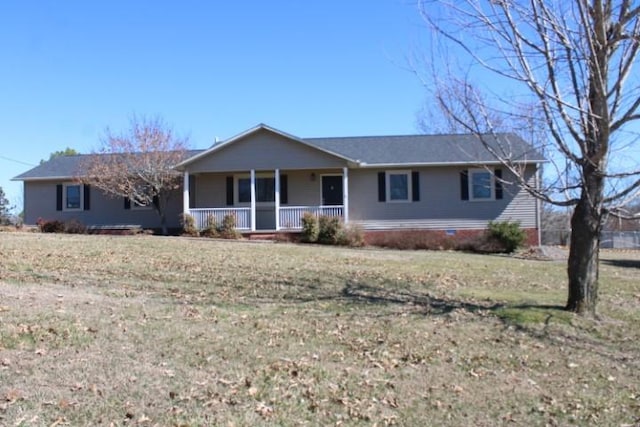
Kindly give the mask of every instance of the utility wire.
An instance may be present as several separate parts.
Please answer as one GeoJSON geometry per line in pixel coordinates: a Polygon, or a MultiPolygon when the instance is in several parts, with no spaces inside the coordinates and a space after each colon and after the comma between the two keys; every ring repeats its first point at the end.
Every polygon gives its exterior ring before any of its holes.
{"type": "Polygon", "coordinates": [[[0,155],[0,159],[2,159],[13,162],[28,166],[36,166],[36,165],[18,160],[10,158],[0,155]]]}

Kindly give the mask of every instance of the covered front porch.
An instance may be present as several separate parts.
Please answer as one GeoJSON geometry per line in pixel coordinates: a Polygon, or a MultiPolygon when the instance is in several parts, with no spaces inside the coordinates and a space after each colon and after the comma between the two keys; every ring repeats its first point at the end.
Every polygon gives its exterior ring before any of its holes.
{"type": "Polygon", "coordinates": [[[205,229],[211,220],[220,225],[226,215],[235,216],[237,230],[243,232],[268,231],[297,231],[302,229],[302,218],[306,211],[316,216],[328,216],[342,218],[345,223],[349,221],[348,167],[338,169],[286,170],[277,169],[269,171],[252,169],[248,171],[239,171],[223,173],[202,173],[195,175],[184,172],[183,193],[183,213],[191,215],[198,230],[205,229]]]}

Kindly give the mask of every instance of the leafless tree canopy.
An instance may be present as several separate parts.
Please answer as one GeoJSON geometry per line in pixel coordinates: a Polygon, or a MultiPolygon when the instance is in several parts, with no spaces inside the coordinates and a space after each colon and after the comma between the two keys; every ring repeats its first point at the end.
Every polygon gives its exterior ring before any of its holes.
{"type": "Polygon", "coordinates": [[[516,162],[511,159],[508,144],[497,148],[487,147],[531,194],[549,203],[573,208],[570,255],[568,265],[569,287],[568,309],[580,312],[596,312],[599,237],[606,214],[623,212],[620,208],[637,198],[640,192],[639,142],[637,122],[640,117],[640,74],[634,73],[640,44],[640,4],[636,0],[420,0],[420,11],[436,37],[424,80],[450,125],[481,136],[494,133],[505,125],[532,129],[532,134],[553,164],[542,189],[527,185],[516,162]],[[447,51],[445,62],[435,61],[438,51],[447,51]]]}
{"type": "Polygon", "coordinates": [[[187,140],[176,136],[171,128],[160,118],[144,118],[133,117],[130,121],[130,127],[126,132],[116,133],[107,127],[99,149],[87,157],[83,165],[80,179],[84,182],[100,189],[104,192],[113,196],[129,198],[133,203],[143,206],[151,206],[159,213],[163,230],[166,231],[164,214],[167,202],[173,193],[182,187],[180,174],[172,168],[186,157],[187,140]]]}
{"type": "Polygon", "coordinates": [[[640,6],[631,1],[546,0],[520,1],[494,0],[422,0],[420,10],[424,18],[441,37],[435,50],[447,49],[449,62],[445,68],[431,70],[425,80],[453,129],[482,133],[502,131],[506,128],[528,132],[532,129],[545,130],[537,139],[553,163],[547,175],[547,187],[536,195],[556,205],[576,205],[580,198],[579,190],[584,183],[582,166],[590,162],[607,180],[603,202],[608,209],[624,205],[638,196],[640,168],[632,155],[638,156],[638,129],[632,124],[640,118],[640,80],[631,72],[637,60],[640,30],[638,16],[640,6]]]}

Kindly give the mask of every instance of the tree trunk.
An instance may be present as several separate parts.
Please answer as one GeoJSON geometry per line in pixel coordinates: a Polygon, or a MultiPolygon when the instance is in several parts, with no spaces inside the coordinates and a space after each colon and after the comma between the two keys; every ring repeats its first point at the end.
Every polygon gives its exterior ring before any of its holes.
{"type": "Polygon", "coordinates": [[[158,206],[156,210],[159,216],[160,222],[161,231],[163,236],[167,236],[169,234],[168,232],[168,228],[166,224],[166,218],[165,209],[158,206]]]}
{"type": "Polygon", "coordinates": [[[168,204],[167,196],[161,192],[157,192],[153,200],[153,205],[154,209],[159,216],[161,232],[164,236],[168,236],[168,228],[166,224],[166,211],[168,204]]]}
{"type": "Polygon", "coordinates": [[[571,236],[568,269],[569,288],[566,310],[586,315],[595,315],[598,292],[599,264],[599,250],[602,214],[601,206],[598,202],[602,197],[602,181],[600,176],[591,176],[586,179],[581,198],[575,209],[571,219],[571,236]]]}

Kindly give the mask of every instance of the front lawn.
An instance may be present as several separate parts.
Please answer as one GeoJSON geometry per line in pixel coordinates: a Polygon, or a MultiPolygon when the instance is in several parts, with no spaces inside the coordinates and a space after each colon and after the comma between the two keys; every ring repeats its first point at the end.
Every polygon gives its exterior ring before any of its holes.
{"type": "Polygon", "coordinates": [[[637,425],[640,421],[640,255],[636,252],[605,252],[601,263],[600,320],[580,319],[559,309],[566,300],[565,264],[453,252],[401,251],[144,236],[133,237],[0,233],[0,425],[48,426],[55,425],[368,425],[637,425]]]}

